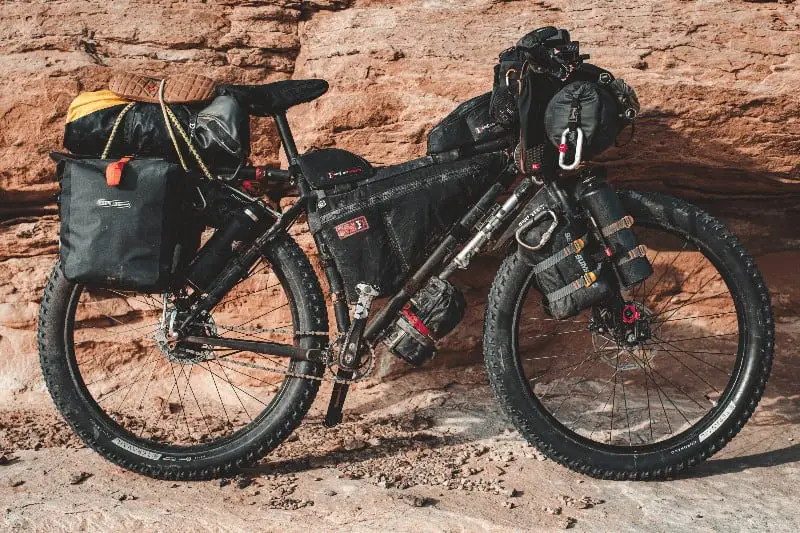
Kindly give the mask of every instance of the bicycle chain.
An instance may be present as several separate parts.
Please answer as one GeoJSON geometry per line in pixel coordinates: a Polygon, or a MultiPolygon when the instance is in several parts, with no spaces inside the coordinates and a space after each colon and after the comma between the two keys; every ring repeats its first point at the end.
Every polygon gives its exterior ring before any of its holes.
{"type": "MultiPolygon", "coordinates": [[[[252,363],[227,360],[223,357],[212,357],[208,360],[222,360],[255,369],[270,372],[289,377],[312,380],[321,382],[328,381],[335,383],[351,384],[359,381],[369,376],[374,369],[375,355],[374,351],[370,345],[370,360],[368,368],[362,373],[348,379],[337,377],[319,376],[268,368],[252,363]]],[[[250,328],[239,326],[226,326],[217,324],[216,327],[230,332],[249,333],[283,333],[295,336],[324,336],[330,339],[330,332],[314,331],[300,331],[296,332],[292,330],[271,328],[250,328]]],[[[345,336],[339,333],[333,341],[328,343],[325,361],[326,368],[331,368],[333,347],[345,336]]]]}

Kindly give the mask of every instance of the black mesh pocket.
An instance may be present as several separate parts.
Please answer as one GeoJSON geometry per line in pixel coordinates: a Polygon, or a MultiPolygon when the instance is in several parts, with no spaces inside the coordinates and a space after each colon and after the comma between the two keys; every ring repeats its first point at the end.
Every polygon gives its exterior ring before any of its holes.
{"type": "Polygon", "coordinates": [[[500,85],[493,90],[490,105],[490,116],[493,121],[507,129],[515,128],[518,124],[519,118],[516,99],[510,88],[506,85],[500,85]]]}

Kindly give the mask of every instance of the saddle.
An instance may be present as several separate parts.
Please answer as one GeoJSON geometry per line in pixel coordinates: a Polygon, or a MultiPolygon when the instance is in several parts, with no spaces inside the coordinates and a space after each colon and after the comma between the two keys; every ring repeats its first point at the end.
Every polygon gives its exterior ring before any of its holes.
{"type": "MultiPolygon", "coordinates": [[[[216,83],[210,78],[196,74],[179,74],[167,77],[164,91],[164,103],[179,104],[209,101],[216,96],[216,83]]],[[[109,82],[109,90],[121,97],[129,100],[152,103],[159,103],[158,92],[162,79],[152,77],[140,74],[127,72],[121,72],[114,75],[109,82]]]]}

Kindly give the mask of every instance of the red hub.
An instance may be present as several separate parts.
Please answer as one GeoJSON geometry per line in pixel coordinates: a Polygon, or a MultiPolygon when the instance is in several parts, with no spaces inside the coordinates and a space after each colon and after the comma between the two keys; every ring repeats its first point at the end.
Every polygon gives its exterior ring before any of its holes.
{"type": "Polygon", "coordinates": [[[636,305],[632,303],[624,305],[622,312],[622,321],[626,324],[632,324],[642,317],[636,305]]]}

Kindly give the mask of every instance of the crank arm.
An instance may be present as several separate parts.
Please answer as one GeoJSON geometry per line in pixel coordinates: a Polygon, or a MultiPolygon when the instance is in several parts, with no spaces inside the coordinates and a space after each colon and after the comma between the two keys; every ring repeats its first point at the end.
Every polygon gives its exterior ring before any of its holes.
{"type": "Polygon", "coordinates": [[[301,360],[324,363],[324,351],[320,349],[316,349],[302,348],[290,345],[270,342],[222,338],[217,337],[193,336],[188,336],[181,340],[195,344],[201,344],[269,355],[280,357],[285,357],[295,360],[301,360]]]}

